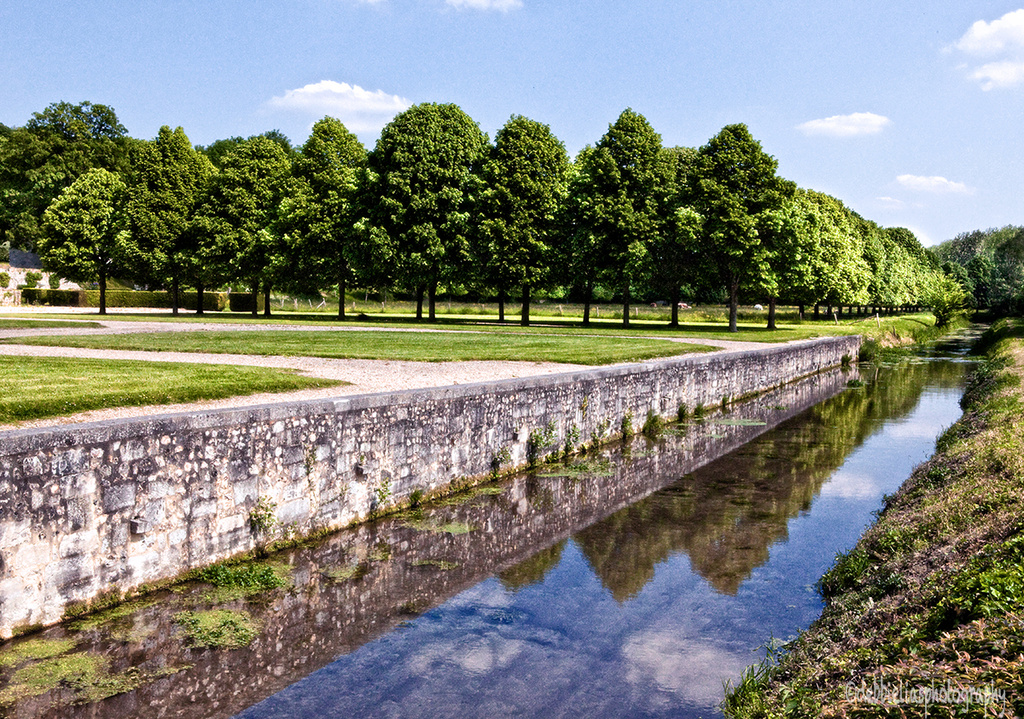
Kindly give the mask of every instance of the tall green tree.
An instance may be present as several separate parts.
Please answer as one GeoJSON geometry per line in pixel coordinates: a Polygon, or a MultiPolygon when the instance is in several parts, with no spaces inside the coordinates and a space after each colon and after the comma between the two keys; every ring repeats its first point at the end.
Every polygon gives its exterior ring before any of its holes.
{"type": "MultiPolygon", "coordinates": [[[[224,267],[228,278],[251,285],[255,301],[261,286],[264,292],[264,315],[270,316],[270,294],[276,274],[285,263],[281,253],[281,242],[277,233],[278,209],[291,169],[290,160],[280,144],[263,136],[253,136],[222,157],[220,172],[213,179],[210,197],[196,223],[212,233],[215,241],[215,251],[209,253],[224,267]]],[[[253,315],[259,311],[254,301],[253,315]]]]}
{"type": "Polygon", "coordinates": [[[760,224],[767,219],[766,213],[779,209],[787,198],[793,195],[795,185],[777,176],[777,161],[765,152],[743,123],[725,127],[705,145],[699,149],[694,165],[694,179],[691,185],[693,206],[705,219],[705,251],[719,269],[729,295],[729,332],[737,332],[738,293],[745,283],[755,283],[770,272],[768,265],[768,249],[761,241],[760,224]]]}
{"type": "Polygon", "coordinates": [[[45,210],[57,196],[87,170],[99,167],[118,173],[125,169],[128,141],[127,132],[118,120],[113,109],[105,105],[82,102],[76,105],[60,101],[33,115],[23,128],[0,128],[0,242],[31,251],[42,234],[42,217],[45,210]]]}
{"type": "Polygon", "coordinates": [[[521,116],[513,116],[497,134],[494,146],[482,168],[483,188],[479,198],[479,247],[480,263],[488,283],[497,288],[499,297],[499,319],[504,322],[504,303],[507,290],[515,285],[521,288],[522,303],[521,324],[526,327],[530,321],[531,290],[544,285],[549,279],[554,258],[557,214],[567,192],[569,161],[564,145],[551,132],[548,126],[521,116]]]}
{"type": "Polygon", "coordinates": [[[44,233],[39,242],[40,255],[46,269],[78,282],[98,281],[100,292],[100,314],[106,314],[106,280],[116,271],[126,266],[137,251],[132,245],[127,209],[128,199],[126,185],[118,175],[101,168],[95,168],[82,175],[55,199],[43,216],[44,233]]]}
{"type": "Polygon", "coordinates": [[[424,103],[412,107],[395,117],[384,129],[368,159],[371,202],[368,221],[362,224],[370,241],[383,244],[393,243],[393,247],[372,250],[378,257],[394,259],[398,265],[394,273],[417,293],[417,318],[421,320],[424,291],[429,295],[429,319],[435,319],[436,294],[439,283],[461,279],[469,258],[472,200],[479,183],[476,174],[487,150],[488,140],[477,124],[456,105],[424,103]]]}
{"type": "Polygon", "coordinates": [[[581,200],[586,212],[579,218],[583,231],[594,237],[601,247],[602,273],[621,296],[623,304],[623,324],[628,327],[631,301],[634,289],[650,277],[650,244],[658,229],[660,213],[672,186],[671,165],[662,153],[661,138],[642,115],[626,108],[592,151],[585,155],[588,184],[582,187],[585,196],[581,200]]]}
{"type": "Polygon", "coordinates": [[[706,270],[702,265],[703,259],[699,252],[699,239],[702,233],[703,217],[687,204],[688,193],[688,183],[692,175],[692,164],[696,156],[695,149],[684,147],[673,147],[662,150],[667,170],[666,176],[670,181],[650,250],[653,270],[652,279],[653,288],[659,292],[667,293],[671,306],[670,326],[675,327],[679,326],[679,306],[682,286],[691,284],[698,275],[706,270]]]}
{"type": "Polygon", "coordinates": [[[339,319],[345,319],[345,290],[355,278],[354,269],[360,262],[360,235],[355,226],[357,221],[354,199],[368,154],[361,142],[337,118],[325,117],[316,123],[293,166],[293,177],[281,207],[282,230],[290,260],[289,273],[294,285],[318,290],[336,283],[339,296],[339,319]]]}
{"type": "Polygon", "coordinates": [[[195,250],[195,234],[189,231],[197,209],[207,190],[214,168],[208,158],[195,150],[181,126],[173,130],[163,125],[153,142],[136,142],[130,151],[129,213],[136,242],[139,247],[138,274],[164,285],[169,278],[172,292],[172,310],[175,315],[179,312],[179,285],[195,250]]]}

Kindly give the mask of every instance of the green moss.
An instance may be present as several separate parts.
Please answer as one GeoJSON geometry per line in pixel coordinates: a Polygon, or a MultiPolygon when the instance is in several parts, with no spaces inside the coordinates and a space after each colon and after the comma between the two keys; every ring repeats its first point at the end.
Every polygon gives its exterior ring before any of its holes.
{"type": "Polygon", "coordinates": [[[425,531],[437,533],[445,533],[453,535],[457,535],[466,534],[475,530],[475,527],[469,524],[460,522],[455,522],[439,523],[427,518],[418,519],[410,518],[405,523],[405,525],[418,531],[425,531]]]}
{"type": "Polygon", "coordinates": [[[176,614],[174,618],[183,629],[190,645],[200,647],[233,649],[248,646],[258,635],[261,626],[248,612],[221,609],[198,612],[181,612],[176,614]]]}
{"type": "Polygon", "coordinates": [[[460,566],[459,563],[442,560],[424,559],[422,560],[415,560],[412,562],[412,566],[416,567],[431,566],[446,571],[452,570],[460,566]]]}
{"type": "Polygon", "coordinates": [[[30,639],[7,646],[0,650],[0,667],[14,667],[27,661],[47,659],[70,651],[75,646],[75,641],[71,639],[58,640],[38,639],[30,639]]]}
{"type": "Polygon", "coordinates": [[[321,572],[324,576],[333,581],[338,582],[342,582],[358,578],[366,574],[367,569],[364,565],[354,564],[325,570],[321,572]]]}
{"type": "Polygon", "coordinates": [[[578,479],[584,477],[610,476],[614,475],[614,469],[608,460],[592,460],[557,466],[553,466],[545,469],[538,474],[543,476],[566,477],[570,479],[578,479]]]}

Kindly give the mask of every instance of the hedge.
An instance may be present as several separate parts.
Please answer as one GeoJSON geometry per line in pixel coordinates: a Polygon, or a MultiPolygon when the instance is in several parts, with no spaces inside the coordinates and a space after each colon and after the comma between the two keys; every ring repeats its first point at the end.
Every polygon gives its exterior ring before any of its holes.
{"type": "MultiPolygon", "coordinates": [[[[245,312],[249,313],[253,312],[254,306],[252,293],[230,293],[229,298],[229,308],[231,312],[245,312]]],[[[264,297],[263,295],[258,295],[256,309],[262,308],[264,297]]]]}
{"type": "MultiPolygon", "coordinates": [[[[99,307],[100,295],[99,290],[72,290],[22,289],[22,303],[78,307],[99,307]]],[[[138,308],[145,307],[168,308],[172,306],[171,292],[160,291],[107,290],[106,295],[106,306],[112,308],[138,308]]],[[[213,292],[204,292],[203,305],[205,311],[223,311],[227,305],[227,293],[213,292]]],[[[181,308],[193,310],[197,307],[197,292],[179,292],[179,299],[181,308]]]]}

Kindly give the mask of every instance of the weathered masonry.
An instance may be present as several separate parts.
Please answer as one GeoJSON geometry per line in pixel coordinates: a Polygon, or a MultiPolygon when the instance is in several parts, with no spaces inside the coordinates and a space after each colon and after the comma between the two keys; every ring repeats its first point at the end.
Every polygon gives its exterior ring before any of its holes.
{"type": "Polygon", "coordinates": [[[257,539],[251,519],[257,503],[275,505],[276,522],[299,534],[345,526],[386,505],[403,501],[416,489],[427,493],[526,463],[529,456],[614,437],[627,419],[638,429],[649,413],[675,418],[679,406],[711,405],[763,391],[857,356],[859,337],[826,338],[750,351],[691,356],[541,377],[321,401],[277,404],[234,410],[156,416],[34,430],[0,431],[0,636],[8,637],[19,628],[59,621],[69,603],[87,601],[109,590],[125,591],[253,548],[257,539]]]}

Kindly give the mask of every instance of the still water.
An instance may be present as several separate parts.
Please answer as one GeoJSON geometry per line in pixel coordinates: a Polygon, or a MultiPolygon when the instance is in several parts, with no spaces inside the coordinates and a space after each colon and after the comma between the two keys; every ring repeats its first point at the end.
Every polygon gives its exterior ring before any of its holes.
{"type": "Polygon", "coordinates": [[[762,658],[767,642],[791,638],[820,614],[821,601],[813,586],[838,552],[851,548],[883,501],[933,451],[936,435],[958,418],[965,364],[932,359],[891,368],[871,367],[822,374],[746,404],[668,428],[656,442],[640,436],[628,444],[517,476],[436,506],[334,535],[316,546],[284,554],[293,587],[229,603],[258,617],[262,632],[246,649],[210,650],[187,647],[174,613],[210,602],[203,587],[167,595],[105,625],[51,630],[51,636],[74,637],[80,651],[102,652],[111,668],[128,667],[153,679],[130,691],[91,704],[54,706],[74,698],[59,689],[9,708],[10,716],[97,717],[154,716],[313,719],[323,717],[715,717],[725,683],[762,658]]]}

